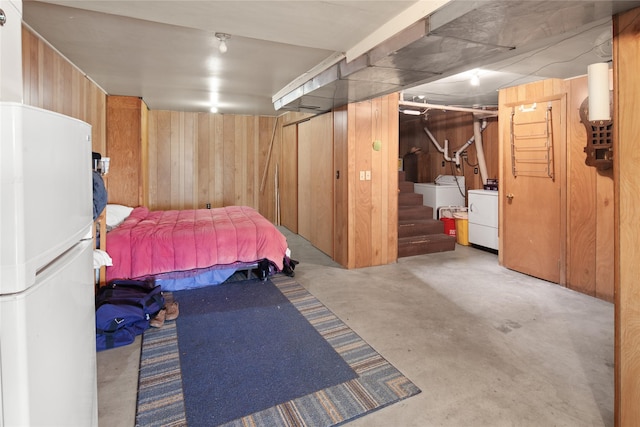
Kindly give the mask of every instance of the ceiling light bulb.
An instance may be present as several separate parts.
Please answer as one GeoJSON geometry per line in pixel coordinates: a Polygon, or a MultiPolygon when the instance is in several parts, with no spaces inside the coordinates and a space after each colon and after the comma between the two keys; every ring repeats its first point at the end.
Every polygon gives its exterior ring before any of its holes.
{"type": "Polygon", "coordinates": [[[215,37],[219,40],[219,49],[220,53],[226,53],[228,49],[226,42],[231,37],[229,34],[223,33],[215,33],[215,37]]]}
{"type": "Polygon", "coordinates": [[[475,74],[471,76],[470,83],[473,86],[479,86],[480,82],[479,77],[477,74],[475,74]]]}

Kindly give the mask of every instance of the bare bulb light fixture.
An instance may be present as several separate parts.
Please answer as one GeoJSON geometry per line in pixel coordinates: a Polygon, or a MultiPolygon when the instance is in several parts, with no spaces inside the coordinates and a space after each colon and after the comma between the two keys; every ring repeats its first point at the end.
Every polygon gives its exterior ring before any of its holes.
{"type": "Polygon", "coordinates": [[[232,37],[228,34],[224,33],[215,33],[215,37],[219,40],[219,49],[220,53],[226,53],[228,49],[228,47],[226,41],[232,37]]]}

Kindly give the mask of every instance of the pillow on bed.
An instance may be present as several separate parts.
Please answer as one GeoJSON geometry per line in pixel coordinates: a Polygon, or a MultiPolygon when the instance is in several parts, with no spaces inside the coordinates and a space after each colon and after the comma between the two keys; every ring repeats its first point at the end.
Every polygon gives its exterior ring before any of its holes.
{"type": "Polygon", "coordinates": [[[108,204],[106,207],[106,220],[107,232],[119,225],[129,216],[133,209],[132,207],[114,204],[108,204]]]}

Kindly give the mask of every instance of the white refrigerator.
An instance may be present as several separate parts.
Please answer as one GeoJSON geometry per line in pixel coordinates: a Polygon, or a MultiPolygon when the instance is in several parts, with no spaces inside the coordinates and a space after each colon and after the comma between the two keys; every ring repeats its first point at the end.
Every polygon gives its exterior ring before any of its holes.
{"type": "Polygon", "coordinates": [[[0,426],[97,426],[97,390],[96,367],[94,289],[91,233],[93,220],[92,214],[91,127],[87,123],[59,114],[18,103],[0,102],[0,414],[0,426]]]}

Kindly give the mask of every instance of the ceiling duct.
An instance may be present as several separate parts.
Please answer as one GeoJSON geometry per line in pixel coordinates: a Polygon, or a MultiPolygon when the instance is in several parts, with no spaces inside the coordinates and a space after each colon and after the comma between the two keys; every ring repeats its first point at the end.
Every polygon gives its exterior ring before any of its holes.
{"type": "Polygon", "coordinates": [[[631,2],[619,1],[553,1],[519,2],[507,0],[463,1],[454,0],[357,58],[349,62],[342,59],[303,84],[273,101],[276,110],[290,110],[308,112],[324,112],[343,105],[397,92],[469,69],[499,61],[543,47],[550,43],[574,36],[586,25],[629,8],[631,2]]]}

